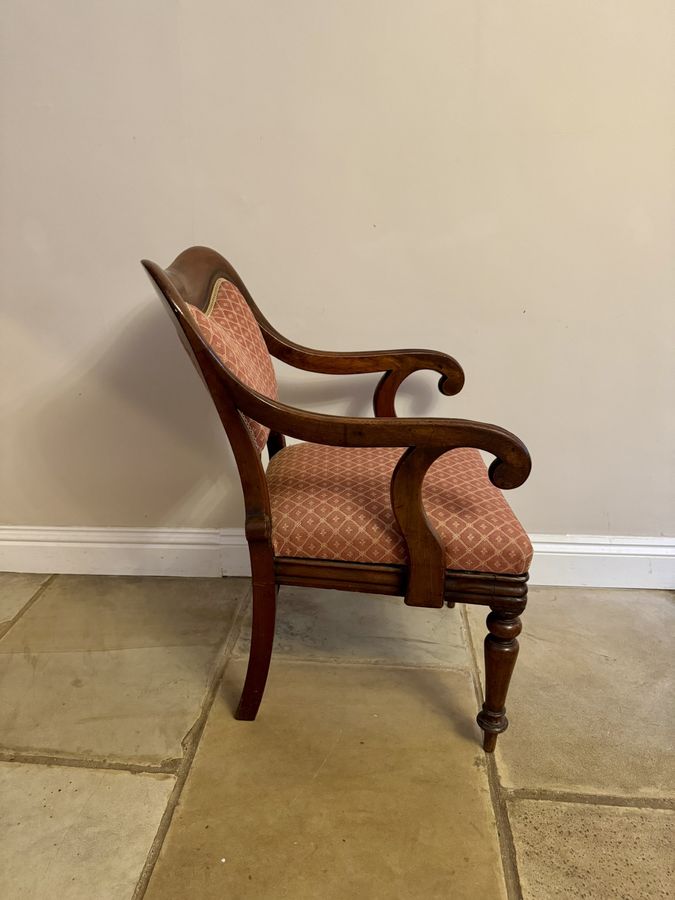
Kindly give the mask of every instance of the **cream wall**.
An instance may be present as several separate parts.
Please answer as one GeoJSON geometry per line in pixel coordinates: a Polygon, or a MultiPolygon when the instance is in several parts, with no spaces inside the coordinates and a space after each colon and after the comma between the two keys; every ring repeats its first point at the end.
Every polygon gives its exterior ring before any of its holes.
{"type": "MultiPolygon", "coordinates": [[[[242,523],[239,490],[216,417],[137,261],[144,255],[166,264],[190,243],[212,244],[232,259],[271,321],[295,340],[332,350],[426,345],[453,353],[466,368],[467,386],[456,399],[437,396],[433,378],[422,374],[404,393],[403,411],[475,418],[503,424],[523,437],[535,458],[531,480],[509,498],[531,532],[652,535],[673,534],[675,203],[675,7],[670,0],[511,0],[506,3],[386,0],[228,2],[209,0],[26,3],[4,0],[2,51],[1,291],[2,337],[1,523],[27,525],[235,526],[242,523]]],[[[281,372],[283,398],[326,410],[367,411],[372,379],[326,380],[281,372]]]]}

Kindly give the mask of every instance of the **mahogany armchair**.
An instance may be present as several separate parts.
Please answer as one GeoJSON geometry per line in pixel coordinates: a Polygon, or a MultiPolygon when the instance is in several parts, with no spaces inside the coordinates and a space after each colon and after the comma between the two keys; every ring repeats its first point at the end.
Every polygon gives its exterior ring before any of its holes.
{"type": "Polygon", "coordinates": [[[273,645],[277,591],[280,585],[307,586],[401,596],[409,606],[452,607],[458,601],[489,606],[485,644],[485,702],[477,717],[487,753],[494,750],[498,734],[506,730],[505,699],[518,652],[519,616],[526,604],[528,570],[532,555],[530,542],[499,489],[518,488],[527,478],[532,467],[527,449],[515,435],[495,425],[457,419],[395,417],[396,390],[412,372],[423,369],[438,372],[440,392],[452,396],[461,390],[465,377],[459,364],[447,354],[423,350],[341,353],[311,350],[286,339],[264,318],[235,269],[220,255],[209,248],[193,247],[181,253],[166,270],[147,260],[142,262],[168,309],[181,339],[208,388],[233,449],[245,500],[245,528],[252,568],[253,623],[249,663],[236,718],[254,720],[263,697],[273,645]],[[353,418],[307,412],[278,401],[272,356],[303,370],[328,374],[383,372],[374,394],[374,418],[353,418]],[[482,461],[481,449],[495,456],[488,471],[482,461]],[[269,461],[266,471],[260,455],[267,445],[269,461]],[[286,446],[285,435],[304,442],[286,446]]]}

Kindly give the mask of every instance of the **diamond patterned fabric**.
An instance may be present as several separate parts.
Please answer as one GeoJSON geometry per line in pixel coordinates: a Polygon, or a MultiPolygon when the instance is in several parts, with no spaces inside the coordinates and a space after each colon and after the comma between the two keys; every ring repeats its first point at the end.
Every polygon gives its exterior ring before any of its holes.
{"type": "MultiPolygon", "coordinates": [[[[397,525],[390,502],[390,481],[395,465],[404,451],[400,448],[344,448],[305,443],[288,446],[270,460],[267,472],[271,503],[274,551],[278,556],[371,563],[405,564],[407,560],[405,543],[397,525]]],[[[476,449],[451,450],[432,465],[423,484],[423,499],[426,511],[445,547],[447,568],[455,570],[510,574],[527,573],[532,557],[530,541],[500,491],[490,483],[481,455],[476,449]]]]}
{"type": "MultiPolygon", "coordinates": [[[[219,279],[214,286],[210,300],[205,313],[188,303],[189,308],[202,335],[227,368],[242,382],[261,394],[276,399],[278,395],[277,384],[271,358],[256,320],[245,299],[237,288],[226,279],[219,279]]],[[[269,429],[243,416],[245,422],[259,451],[265,446],[269,433],[269,429]]]]}

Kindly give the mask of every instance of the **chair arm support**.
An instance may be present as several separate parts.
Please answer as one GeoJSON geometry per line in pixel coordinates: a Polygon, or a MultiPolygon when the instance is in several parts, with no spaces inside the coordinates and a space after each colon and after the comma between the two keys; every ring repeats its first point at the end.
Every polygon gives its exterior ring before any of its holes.
{"type": "MultiPolygon", "coordinates": [[[[445,548],[424,507],[422,492],[425,477],[430,467],[446,451],[436,447],[414,446],[406,450],[399,460],[392,475],[390,490],[392,509],[406,544],[408,555],[408,576],[405,599],[406,605],[428,607],[442,607],[444,602],[446,559],[445,548]]],[[[489,473],[491,481],[499,487],[505,487],[500,482],[501,476],[496,476],[502,461],[497,457],[490,466],[489,473]]],[[[529,456],[523,445],[524,454],[520,462],[529,473],[530,467],[529,456]]]]}
{"type": "Polygon", "coordinates": [[[415,371],[429,370],[441,373],[438,388],[440,392],[447,396],[457,395],[464,385],[464,373],[460,365],[451,357],[431,351],[397,351],[403,354],[398,365],[385,371],[375,390],[373,401],[375,416],[380,417],[396,417],[395,400],[398,389],[406,378],[415,371]]]}
{"type": "Polygon", "coordinates": [[[445,548],[437,532],[426,513],[423,502],[422,491],[424,479],[431,465],[444,452],[438,448],[414,447],[408,449],[399,460],[392,475],[390,490],[392,509],[405,542],[408,556],[408,577],[406,587],[405,604],[413,606],[442,608],[444,601],[445,575],[445,548]]]}

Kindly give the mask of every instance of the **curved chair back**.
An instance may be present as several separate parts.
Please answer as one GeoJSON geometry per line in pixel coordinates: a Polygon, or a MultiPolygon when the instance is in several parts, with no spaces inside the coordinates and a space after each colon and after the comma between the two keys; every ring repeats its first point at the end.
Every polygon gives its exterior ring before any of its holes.
{"type": "Polygon", "coordinates": [[[279,435],[270,436],[269,429],[250,419],[237,408],[227,384],[234,380],[242,386],[273,399],[277,399],[277,383],[270,355],[256,317],[257,309],[240,277],[224,257],[209,248],[194,247],[182,252],[166,270],[150,260],[141,261],[169,313],[181,340],[209,391],[231,444],[241,479],[247,515],[247,532],[269,518],[269,496],[260,454],[268,440],[277,444],[279,435]]]}

